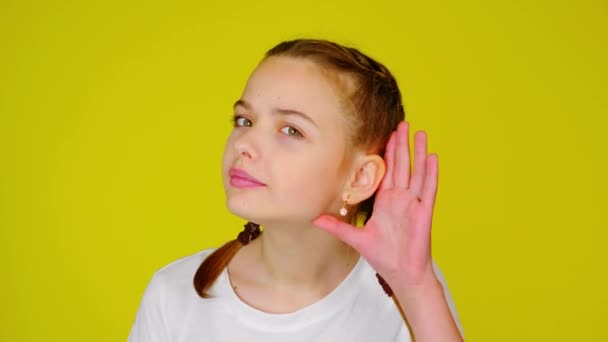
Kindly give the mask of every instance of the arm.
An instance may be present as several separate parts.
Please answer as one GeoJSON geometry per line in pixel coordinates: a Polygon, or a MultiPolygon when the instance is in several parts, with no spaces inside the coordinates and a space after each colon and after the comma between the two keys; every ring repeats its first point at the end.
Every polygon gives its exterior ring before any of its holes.
{"type": "Polygon", "coordinates": [[[396,303],[417,342],[426,341],[463,341],[462,332],[457,321],[456,313],[450,305],[451,299],[448,294],[444,293],[444,285],[438,280],[430,280],[429,284],[425,284],[418,287],[398,286],[393,287],[396,303]]]}

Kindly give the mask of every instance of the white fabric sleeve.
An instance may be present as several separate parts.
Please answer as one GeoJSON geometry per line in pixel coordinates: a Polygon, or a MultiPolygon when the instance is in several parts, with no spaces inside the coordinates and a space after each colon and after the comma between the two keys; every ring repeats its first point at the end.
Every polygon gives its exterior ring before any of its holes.
{"type": "Polygon", "coordinates": [[[456,308],[455,304],[446,282],[445,278],[437,265],[433,259],[433,265],[435,273],[438,279],[442,286],[445,298],[451,312],[452,316],[464,341],[464,335],[463,330],[456,308]]]}
{"type": "Polygon", "coordinates": [[[149,283],[143,295],[135,320],[128,337],[128,342],[165,342],[170,341],[168,334],[168,328],[165,317],[165,310],[166,306],[164,288],[161,280],[156,273],[149,283]]]}

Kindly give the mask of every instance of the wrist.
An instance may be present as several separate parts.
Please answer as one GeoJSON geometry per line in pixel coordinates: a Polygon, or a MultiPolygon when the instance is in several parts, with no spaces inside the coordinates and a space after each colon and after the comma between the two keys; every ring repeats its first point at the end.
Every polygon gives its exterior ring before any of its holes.
{"type": "Polygon", "coordinates": [[[441,288],[441,284],[436,276],[432,262],[428,262],[425,266],[401,269],[391,272],[384,278],[393,290],[403,293],[416,293],[423,294],[437,287],[441,288]]]}
{"type": "Polygon", "coordinates": [[[443,298],[443,288],[440,282],[433,272],[418,282],[398,281],[395,284],[389,283],[396,296],[400,301],[402,305],[419,303],[439,297],[443,298]]]}

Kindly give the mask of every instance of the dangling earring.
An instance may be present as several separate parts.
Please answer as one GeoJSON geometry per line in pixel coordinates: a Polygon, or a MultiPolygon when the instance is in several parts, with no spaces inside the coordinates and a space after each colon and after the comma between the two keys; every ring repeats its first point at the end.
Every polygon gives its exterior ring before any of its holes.
{"type": "Polygon", "coordinates": [[[342,208],[339,210],[339,214],[342,216],[346,216],[348,212],[348,210],[346,208],[348,200],[350,196],[350,194],[348,194],[345,200],[344,200],[342,208]]]}

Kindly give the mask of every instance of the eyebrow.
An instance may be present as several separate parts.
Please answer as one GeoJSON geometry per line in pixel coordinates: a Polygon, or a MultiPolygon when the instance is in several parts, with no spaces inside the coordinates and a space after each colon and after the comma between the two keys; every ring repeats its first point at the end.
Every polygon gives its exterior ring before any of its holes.
{"type": "MultiPolygon", "coordinates": [[[[304,113],[296,110],[290,109],[278,108],[274,108],[272,112],[283,115],[295,115],[301,117],[306,120],[313,124],[314,126],[318,128],[317,124],[307,115],[304,113]]],[[[241,106],[251,111],[252,107],[248,102],[245,101],[245,100],[239,99],[234,103],[233,107],[241,106]]]]}

